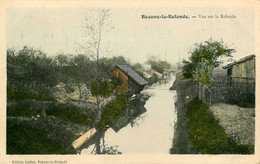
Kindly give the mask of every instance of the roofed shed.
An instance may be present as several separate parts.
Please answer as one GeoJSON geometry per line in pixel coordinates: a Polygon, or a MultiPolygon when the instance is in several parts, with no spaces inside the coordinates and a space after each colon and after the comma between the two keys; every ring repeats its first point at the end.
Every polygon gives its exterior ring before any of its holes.
{"type": "Polygon", "coordinates": [[[133,70],[131,66],[127,65],[120,65],[118,64],[113,67],[113,68],[109,73],[109,75],[114,77],[120,81],[120,83],[116,88],[115,90],[117,95],[125,93],[134,94],[140,93],[140,92],[148,82],[146,80],[133,70]]]}
{"type": "Polygon", "coordinates": [[[223,67],[223,69],[227,69],[227,75],[232,81],[233,82],[255,82],[255,56],[254,54],[245,57],[239,60],[229,64],[223,67]]]}

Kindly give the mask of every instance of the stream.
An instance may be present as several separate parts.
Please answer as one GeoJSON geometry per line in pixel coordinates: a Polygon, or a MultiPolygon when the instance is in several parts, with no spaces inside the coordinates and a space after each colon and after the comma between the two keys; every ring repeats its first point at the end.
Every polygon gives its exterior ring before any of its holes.
{"type": "MultiPolygon", "coordinates": [[[[177,115],[175,107],[176,91],[169,90],[175,79],[175,76],[171,76],[173,77],[167,79],[165,83],[156,84],[147,89],[143,90],[142,93],[151,95],[151,97],[146,101],[145,106],[146,111],[132,120],[125,126],[116,131],[111,128],[107,129],[102,135],[97,143],[101,145],[99,149],[107,150],[105,154],[133,154],[148,153],[165,154],[169,154],[169,151],[172,146],[173,137],[174,133],[174,124],[177,119],[177,115]]],[[[81,148],[81,154],[95,154],[96,144],[92,144],[86,148],[81,148]]]]}

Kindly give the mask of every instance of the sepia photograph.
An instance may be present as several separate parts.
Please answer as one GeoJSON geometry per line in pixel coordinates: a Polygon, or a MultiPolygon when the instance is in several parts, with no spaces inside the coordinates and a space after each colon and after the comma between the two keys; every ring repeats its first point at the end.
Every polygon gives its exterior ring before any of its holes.
{"type": "Polygon", "coordinates": [[[251,157],[255,159],[248,163],[257,163],[260,159],[255,157],[259,148],[256,131],[257,83],[257,32],[260,28],[256,26],[257,11],[253,5],[229,6],[208,5],[202,6],[159,5],[150,7],[137,5],[116,7],[112,5],[98,5],[54,7],[39,6],[5,7],[5,43],[3,48],[5,53],[6,69],[3,74],[6,79],[5,87],[4,118],[5,141],[2,149],[9,158],[3,163],[49,163],[74,163],[69,157],[84,159],[75,163],[86,163],[88,158],[111,157],[115,158],[127,155],[167,156],[173,161],[174,157],[181,157],[207,155],[213,158],[217,155],[251,157]],[[32,155],[41,155],[29,161],[32,155]],[[42,158],[47,155],[60,158],[42,158]]]}

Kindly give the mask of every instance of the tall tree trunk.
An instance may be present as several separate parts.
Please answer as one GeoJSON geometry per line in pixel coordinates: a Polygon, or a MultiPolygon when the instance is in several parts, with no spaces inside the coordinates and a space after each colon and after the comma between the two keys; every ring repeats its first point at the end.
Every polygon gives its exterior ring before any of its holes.
{"type": "Polygon", "coordinates": [[[81,101],[82,97],[82,88],[80,87],[83,87],[79,84],[76,86],[78,86],[79,92],[79,98],[81,101]]]}
{"type": "Polygon", "coordinates": [[[96,149],[96,154],[101,154],[100,145],[100,140],[99,140],[95,143],[96,149]]]}

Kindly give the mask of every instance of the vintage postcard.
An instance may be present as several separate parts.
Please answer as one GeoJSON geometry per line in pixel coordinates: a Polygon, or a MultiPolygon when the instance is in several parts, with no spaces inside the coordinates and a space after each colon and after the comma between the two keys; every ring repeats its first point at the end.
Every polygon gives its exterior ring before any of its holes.
{"type": "Polygon", "coordinates": [[[52,164],[93,163],[254,163],[260,163],[259,150],[259,98],[258,94],[259,75],[258,71],[259,49],[259,1],[199,1],[195,3],[188,1],[173,2],[169,1],[156,2],[152,1],[65,1],[24,1],[1,2],[1,59],[2,64],[1,97],[1,153],[0,164],[52,164]]]}

